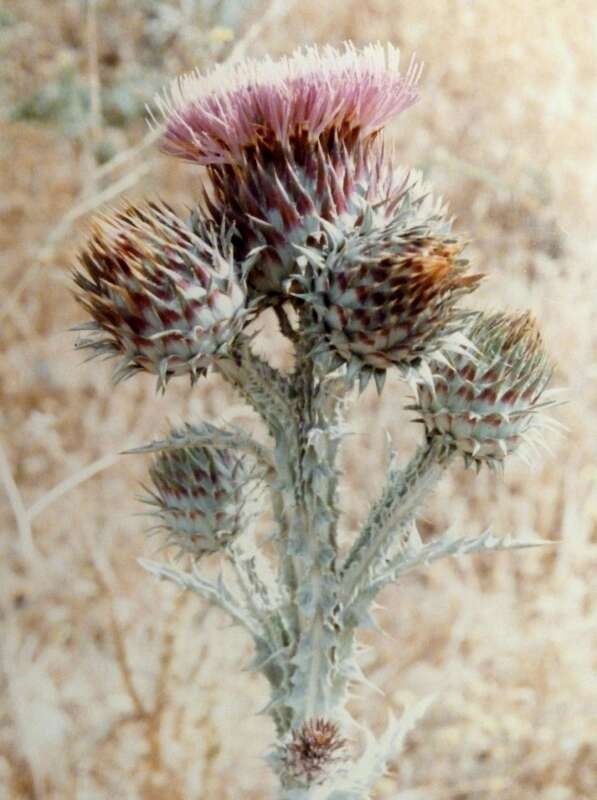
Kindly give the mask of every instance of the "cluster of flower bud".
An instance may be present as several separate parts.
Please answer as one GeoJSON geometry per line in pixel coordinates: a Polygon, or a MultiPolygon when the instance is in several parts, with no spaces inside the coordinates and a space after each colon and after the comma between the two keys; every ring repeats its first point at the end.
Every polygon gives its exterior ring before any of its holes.
{"type": "Polygon", "coordinates": [[[191,383],[217,369],[260,414],[276,444],[273,450],[236,430],[188,426],[141,450],[155,452],[146,499],[169,546],[195,560],[224,551],[232,563],[239,594],[227,589],[223,575],[213,584],[198,574],[150,568],[216,601],[253,635],[257,650],[254,664],[272,684],[271,713],[281,739],[270,757],[287,798],[360,798],[381,771],[389,744],[398,738],[392,727],[376,748],[367,747],[352,779],[348,744],[335,720],[342,719],[348,681],[361,673],[353,657],[355,628],[367,620],[375,592],[416,564],[449,553],[494,546],[485,539],[443,542],[433,551],[402,541],[413,528],[416,511],[452,454],[460,454],[467,465],[497,467],[539,427],[552,369],[531,315],[483,314],[460,306],[484,277],[472,272],[446,210],[414,170],[399,169],[383,142],[383,126],[416,101],[420,67],[415,61],[401,74],[397,49],[379,44],[361,48],[306,48],[279,62],[250,60],[178,79],[157,102],[163,116],[162,151],[204,168],[201,199],[186,218],[159,202],[126,206],[97,220],[74,276],[78,300],[89,316],[79,345],[97,356],[115,356],[117,382],[141,371],[156,375],[161,390],[175,376],[190,376],[191,383]],[[337,544],[337,443],[341,436],[341,397],[356,382],[362,391],[372,378],[381,393],[388,372],[397,372],[416,388],[415,408],[427,439],[405,471],[390,468],[387,483],[345,560],[340,559],[337,544]],[[267,308],[276,311],[282,332],[297,345],[294,374],[282,374],[254,353],[245,328],[267,308]],[[237,539],[249,525],[250,483],[269,484],[276,529],[271,538],[280,566],[272,573],[260,534],[245,549],[237,539]]]}
{"type": "Polygon", "coordinates": [[[229,352],[242,328],[263,308],[289,303],[304,314],[305,334],[321,344],[335,365],[345,364],[350,378],[375,376],[381,386],[387,368],[414,366],[446,343],[463,322],[456,302],[476,287],[480,276],[466,274],[467,265],[441,204],[424,199],[428,192],[408,171],[398,169],[384,147],[381,132],[386,122],[416,102],[420,67],[413,61],[404,75],[400,72],[398,50],[378,44],[362,48],[306,48],[277,63],[251,60],[201,76],[195,73],[178,80],[158,102],[164,117],[163,151],[206,167],[208,178],[203,198],[190,220],[180,220],[168,207],[153,203],[141,208],[127,208],[100,222],[81,258],[82,270],[77,273],[78,299],[93,319],[81,344],[97,353],[121,356],[115,377],[124,378],[140,369],[158,374],[161,386],[172,376],[187,372],[194,380],[229,352]]]}
{"type": "MultiPolygon", "coordinates": [[[[79,301],[90,316],[80,345],[96,355],[118,356],[117,381],[141,370],[155,374],[162,389],[172,376],[187,374],[192,382],[240,351],[234,347],[247,324],[266,307],[294,306],[309,353],[322,373],[341,368],[348,383],[358,380],[362,389],[372,376],[381,392],[388,369],[398,369],[405,377],[424,375],[416,405],[429,438],[441,437],[447,448],[461,452],[467,462],[498,464],[515,448],[533,425],[550,372],[531,318],[475,315],[460,308],[461,299],[475,290],[482,276],[471,273],[441,201],[434,200],[416,172],[399,170],[383,145],[383,125],[416,101],[420,67],[413,61],[405,74],[400,73],[397,49],[379,44],[360,49],[306,48],[279,62],[253,61],[180,78],[158,102],[164,115],[163,151],[205,167],[208,176],[201,201],[187,220],[162,203],[129,206],[97,221],[75,276],[79,301]]],[[[182,548],[197,554],[217,549],[239,530],[235,508],[241,467],[221,451],[189,450],[159,458],[152,471],[160,517],[182,548]]]]}

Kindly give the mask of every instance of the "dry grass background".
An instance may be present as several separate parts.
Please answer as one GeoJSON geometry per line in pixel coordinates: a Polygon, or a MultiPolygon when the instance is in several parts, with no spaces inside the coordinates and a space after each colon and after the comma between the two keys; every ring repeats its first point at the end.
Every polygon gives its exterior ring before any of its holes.
{"type": "MultiPolygon", "coordinates": [[[[225,33],[195,15],[192,1],[16,0],[0,9],[2,75],[1,208],[0,493],[1,568],[0,797],[12,798],[185,798],[252,799],[272,797],[272,782],[260,759],[272,735],[270,722],[255,713],[267,700],[263,681],[242,671],[249,647],[239,630],[224,628],[220,614],[144,575],[135,558],[153,553],[133,498],[146,467],[142,458],[115,458],[124,445],[141,443],[164,431],[166,417],[242,421],[250,415],[215,377],[190,390],[173,384],[166,397],[155,399],[153,381],[145,376],[113,390],[105,363],[81,364],[68,329],[80,316],[68,292],[68,274],[91,207],[125,189],[130,197],[155,193],[184,205],[197,196],[198,174],[145,150],[102,167],[97,163],[141,142],[144,126],[138,119],[107,121],[102,90],[134,74],[165,80],[178,70],[231,50],[225,33]],[[9,111],[67,70],[92,97],[70,128],[9,111]]],[[[557,365],[555,384],[567,387],[571,403],[557,412],[569,433],[548,439],[554,454],[541,456],[532,468],[513,460],[503,479],[453,468],[428,505],[422,531],[428,536],[451,525],[472,535],[490,524],[496,532],[558,540],[554,548],[443,562],[384,593],[383,634],[370,635],[366,671],[386,696],[367,693],[354,708],[380,726],[386,713],[434,691],[437,700],[376,796],[404,800],[594,800],[597,796],[597,612],[594,592],[597,573],[597,288],[595,219],[597,187],[596,20],[592,0],[327,0],[277,3],[278,15],[263,19],[258,3],[248,17],[263,22],[246,46],[253,53],[283,53],[304,42],[391,40],[425,60],[423,99],[391,129],[405,162],[423,168],[458,216],[458,226],[474,238],[468,254],[490,277],[475,299],[475,305],[534,309],[557,365]]],[[[344,456],[346,483],[342,499],[347,533],[354,532],[382,476],[385,430],[407,457],[417,438],[401,408],[402,387],[391,381],[380,400],[369,390],[350,416],[354,432],[344,456]]],[[[228,23],[234,26],[242,3],[227,2],[228,23]]],[[[282,364],[285,356],[274,342],[271,357],[282,364]]]]}

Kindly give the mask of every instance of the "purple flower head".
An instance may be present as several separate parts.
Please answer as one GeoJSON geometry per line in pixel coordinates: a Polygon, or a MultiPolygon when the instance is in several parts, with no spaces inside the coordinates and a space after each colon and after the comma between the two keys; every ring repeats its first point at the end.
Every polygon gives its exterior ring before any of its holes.
{"type": "Polygon", "coordinates": [[[166,120],[162,146],[167,153],[207,166],[209,181],[205,189],[204,208],[213,220],[235,225],[235,255],[242,261],[255,251],[260,253],[247,277],[248,289],[262,306],[288,297],[301,270],[297,263],[300,248],[319,239],[325,221],[350,231],[366,204],[391,207],[403,189],[404,175],[397,176],[392,161],[386,158],[378,133],[391,118],[415,102],[420,67],[413,59],[405,75],[400,74],[398,50],[390,45],[373,44],[358,50],[348,43],[342,49],[307,47],[278,62],[268,59],[246,61],[231,67],[222,67],[205,76],[195,73],[179,79],[158,102],[166,120]]]}
{"type": "Polygon", "coordinates": [[[358,50],[348,42],[342,49],[309,47],[295,51],[291,56],[275,61],[270,58],[244,61],[231,66],[218,67],[206,75],[193,72],[176,80],[157,103],[167,122],[162,147],[169,154],[205,165],[244,163],[244,150],[278,144],[289,148],[295,138],[305,136],[312,145],[332,129],[339,131],[345,141],[363,140],[380,130],[389,120],[414,103],[418,97],[416,87],[422,68],[413,58],[405,75],[399,72],[399,51],[392,45],[372,44],[358,50]]]}

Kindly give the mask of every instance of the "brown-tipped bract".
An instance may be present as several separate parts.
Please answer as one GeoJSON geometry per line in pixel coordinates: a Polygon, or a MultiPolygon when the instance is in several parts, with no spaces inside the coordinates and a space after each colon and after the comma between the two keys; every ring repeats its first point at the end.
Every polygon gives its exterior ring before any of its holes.
{"type": "Polygon", "coordinates": [[[80,347],[92,349],[94,355],[115,356],[121,358],[114,373],[115,381],[123,380],[141,369],[156,374],[162,389],[172,375],[187,374],[194,380],[205,372],[228,348],[245,323],[247,312],[246,296],[242,280],[237,277],[228,235],[224,232],[194,220],[184,221],[165,205],[150,203],[141,207],[129,206],[96,222],[90,242],[80,256],[80,270],[75,273],[78,300],[93,320],[79,327],[87,335],[78,342],[80,347]]]}

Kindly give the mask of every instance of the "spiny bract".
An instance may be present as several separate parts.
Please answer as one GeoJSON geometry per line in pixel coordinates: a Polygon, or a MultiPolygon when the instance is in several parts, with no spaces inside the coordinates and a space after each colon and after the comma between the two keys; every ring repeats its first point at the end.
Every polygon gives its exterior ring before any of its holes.
{"type": "Polygon", "coordinates": [[[237,231],[235,242],[241,258],[259,246],[263,250],[247,277],[250,288],[261,294],[261,304],[269,302],[262,295],[287,297],[287,284],[297,270],[297,246],[303,245],[321,229],[322,220],[347,225],[359,214],[359,201],[365,199],[376,204],[391,202],[399,189],[392,164],[385,157],[378,135],[384,124],[416,101],[420,66],[413,60],[404,76],[399,70],[399,52],[394,46],[371,45],[359,50],[348,44],[343,49],[307,47],[278,62],[266,59],[217,68],[205,77],[196,72],[178,79],[158,102],[166,121],[162,145],[166,153],[206,165],[212,188],[205,192],[204,205],[214,219],[234,220],[237,231]]]}
{"type": "Polygon", "coordinates": [[[362,387],[373,374],[381,388],[387,368],[394,366],[407,374],[439,350],[461,349],[465,342],[460,334],[468,315],[456,307],[458,299],[476,288],[482,275],[466,273],[468,262],[460,257],[463,245],[452,233],[441,202],[433,200],[418,175],[413,173],[409,184],[391,206],[374,208],[366,203],[352,230],[346,234],[336,226],[326,225],[324,246],[301,249],[309,264],[306,274],[304,299],[312,314],[308,330],[316,343],[315,352],[330,369],[347,363],[349,376],[358,374],[362,387]]]}
{"type": "Polygon", "coordinates": [[[244,514],[247,485],[250,475],[244,460],[231,449],[203,447],[188,447],[160,453],[154,461],[150,469],[150,476],[153,486],[146,501],[156,509],[153,513],[160,521],[160,527],[167,532],[168,542],[183,552],[188,552],[196,557],[219,551],[232,542],[241,532],[246,519],[244,514]]]}
{"type": "Polygon", "coordinates": [[[536,323],[528,311],[517,315],[477,313],[467,333],[474,347],[472,352],[451,355],[450,363],[433,363],[433,386],[422,384],[418,386],[417,404],[409,407],[418,411],[428,437],[441,437],[447,446],[463,455],[466,465],[474,463],[479,467],[483,462],[491,467],[499,466],[540,423],[539,411],[553,403],[543,395],[552,372],[536,323]]]}
{"type": "Polygon", "coordinates": [[[247,276],[248,286],[262,306],[287,300],[292,293],[295,278],[301,274],[299,255],[300,246],[318,242],[320,233],[326,224],[336,224],[340,229],[349,231],[358,219],[364,202],[382,208],[391,208],[401,194],[404,177],[384,155],[382,148],[372,141],[357,142],[351,149],[334,128],[313,146],[309,144],[306,133],[296,136],[289,151],[274,141],[269,147],[246,153],[243,169],[226,164],[208,169],[211,180],[211,193],[205,192],[204,205],[213,219],[225,219],[234,222],[236,233],[234,240],[237,254],[244,259],[259,248],[259,258],[253,261],[247,276]]]}
{"type": "Polygon", "coordinates": [[[90,242],[79,258],[82,270],[75,273],[75,281],[80,291],[75,296],[94,321],[77,327],[91,335],[80,340],[77,346],[91,349],[95,355],[121,356],[114,375],[117,382],[142,369],[157,374],[161,388],[172,375],[189,374],[192,380],[205,373],[217,357],[225,353],[245,324],[248,311],[244,285],[235,268],[229,233],[206,224],[196,217],[183,221],[168,206],[150,203],[142,207],[129,206],[96,222],[90,242]]]}

